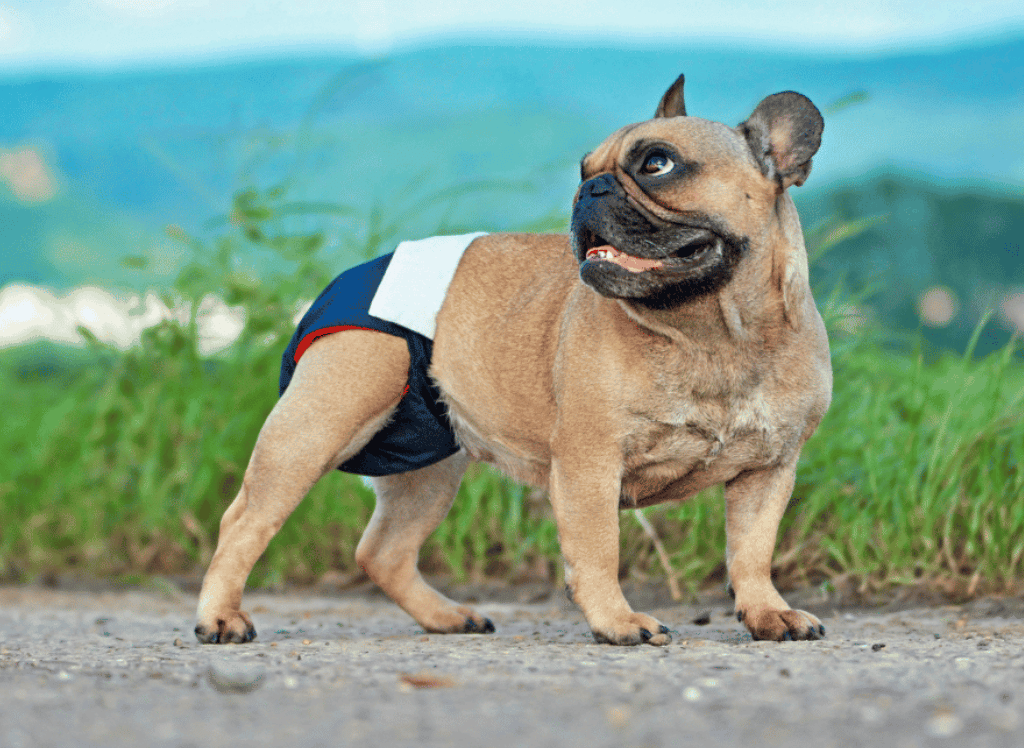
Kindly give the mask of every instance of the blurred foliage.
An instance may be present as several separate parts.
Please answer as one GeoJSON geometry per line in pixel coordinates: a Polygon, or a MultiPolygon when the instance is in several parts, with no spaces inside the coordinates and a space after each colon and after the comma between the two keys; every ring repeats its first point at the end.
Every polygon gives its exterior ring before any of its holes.
{"type": "MultiPolygon", "coordinates": [[[[991,324],[984,326],[975,351],[983,355],[1003,348],[1014,332],[1014,324],[998,310],[1007,297],[1024,289],[1024,256],[1021,245],[1024,229],[1024,201],[1018,193],[939,184],[903,173],[882,173],[857,182],[838,186],[799,198],[801,215],[809,225],[833,226],[831,237],[843,240],[839,251],[828,250],[813,264],[812,279],[819,285],[841,284],[848,293],[870,287],[873,291],[864,310],[891,330],[918,331],[925,341],[937,348],[964,351],[986,310],[997,310],[991,324]],[[922,295],[937,286],[949,290],[956,302],[956,311],[948,324],[933,327],[923,323],[918,308],[922,295]],[[854,235],[840,236],[854,228],[854,235]]],[[[823,246],[829,243],[827,236],[810,233],[808,241],[823,246]]]]}
{"type": "MultiPolygon", "coordinates": [[[[172,226],[168,233],[192,253],[164,300],[185,313],[145,331],[141,344],[121,353],[92,340],[85,351],[43,346],[4,351],[0,357],[0,404],[6,415],[0,445],[8,456],[0,484],[0,503],[6,520],[0,538],[0,576],[11,581],[70,571],[127,579],[154,574],[199,574],[211,557],[220,516],[237,491],[256,435],[275,401],[280,354],[292,332],[300,301],[312,299],[335,273],[322,231],[295,231],[293,218],[316,215],[328,222],[352,217],[343,206],[291,202],[285,188],[240,191],[211,240],[199,240],[172,226]],[[200,320],[211,295],[245,311],[244,329],[236,342],[215,356],[200,355],[200,320]]],[[[1020,418],[1024,377],[1015,342],[983,357],[973,355],[984,326],[977,327],[966,355],[928,352],[922,342],[903,352],[882,346],[886,331],[857,313],[861,299],[818,285],[819,303],[832,337],[836,388],[831,411],[804,453],[792,506],[781,529],[776,571],[783,586],[832,580],[864,593],[898,583],[938,583],[953,592],[1012,589],[1024,574],[1024,421],[1020,418]]],[[[557,533],[543,492],[514,484],[484,466],[471,468],[449,517],[429,540],[421,556],[423,569],[464,579],[559,580],[557,533]]],[[[353,551],[373,508],[373,494],[357,477],[335,472],[318,483],[261,557],[250,583],[270,586],[321,579],[329,572],[357,580],[353,551]]],[[[673,574],[691,591],[724,578],[724,511],[719,488],[683,504],[654,507],[644,513],[669,553],[671,570],[662,568],[649,535],[625,514],[622,523],[622,576],[647,580],[673,574]]],[[[809,251],[823,261],[876,229],[877,220],[844,220],[841,215],[808,232],[809,251]]],[[[386,249],[401,223],[376,210],[363,225],[358,254],[368,259],[386,249]]],[[[560,227],[565,216],[551,213],[530,228],[560,227]]],[[[144,259],[130,257],[127,264],[145,267],[144,259]]]]}

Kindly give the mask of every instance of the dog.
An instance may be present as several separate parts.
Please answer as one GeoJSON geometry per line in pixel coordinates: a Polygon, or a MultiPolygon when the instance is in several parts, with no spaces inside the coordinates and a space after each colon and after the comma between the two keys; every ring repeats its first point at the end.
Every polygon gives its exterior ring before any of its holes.
{"type": "Polygon", "coordinates": [[[827,333],[810,293],[806,251],[796,210],[787,189],[804,183],[821,140],[823,118],[808,98],[790,91],[767,96],[738,128],[686,115],[681,75],[659,101],[654,119],[621,128],[583,158],[569,235],[494,234],[444,238],[437,249],[408,247],[338,276],[343,290],[311,308],[284,358],[282,395],[259,434],[242,486],[221,520],[219,540],[200,593],[195,634],[204,643],[246,642],[256,635],[251,619],[240,607],[245,580],[269,541],[314,483],[335,467],[371,475],[377,495],[375,510],[356,551],[356,561],[373,581],[429,633],[492,632],[492,621],[431,589],[416,569],[419,547],[448,512],[469,461],[488,461],[514,479],[548,489],[559,534],[568,596],[581,608],[596,640],[617,645],[667,644],[672,634],[657,618],[631,610],[619,586],[619,510],[687,499],[715,483],[725,485],[728,578],[737,616],[756,640],[811,640],[826,635],[819,618],[788,606],[770,580],[778,524],[793,490],[798,455],[829,407],[832,381],[827,333]],[[402,303],[423,295],[433,298],[435,313],[403,318],[402,303]],[[330,310],[364,295],[367,302],[346,319],[330,310]]]}

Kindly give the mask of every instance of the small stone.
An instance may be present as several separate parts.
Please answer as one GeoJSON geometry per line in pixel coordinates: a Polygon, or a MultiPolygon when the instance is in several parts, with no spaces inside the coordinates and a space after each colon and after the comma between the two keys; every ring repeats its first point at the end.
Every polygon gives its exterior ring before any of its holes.
{"type": "Polygon", "coordinates": [[[885,715],[881,709],[875,706],[869,705],[861,708],[861,717],[864,722],[871,724],[877,724],[883,721],[885,715]]]}
{"type": "Polygon", "coordinates": [[[312,640],[308,639],[301,640],[303,645],[310,645],[312,644],[312,640]]]}
{"type": "Polygon", "coordinates": [[[623,706],[610,708],[607,712],[607,718],[610,725],[617,729],[622,729],[627,723],[629,719],[629,711],[623,706]]]}
{"type": "Polygon", "coordinates": [[[876,643],[871,646],[872,651],[876,652],[886,647],[886,643],[876,643]]]}
{"type": "Polygon", "coordinates": [[[416,674],[400,674],[400,687],[407,689],[449,688],[457,685],[451,677],[433,675],[428,673],[420,673],[416,674]]]}
{"type": "Polygon", "coordinates": [[[696,616],[692,619],[692,623],[699,626],[704,626],[710,624],[711,620],[711,615],[710,611],[702,611],[696,616]]]}
{"type": "Polygon", "coordinates": [[[180,648],[185,648],[186,646],[182,639],[180,637],[176,637],[173,642],[173,646],[180,648]]]}
{"type": "Polygon", "coordinates": [[[262,684],[264,677],[264,670],[258,666],[240,665],[229,663],[211,663],[207,671],[207,680],[214,689],[223,693],[235,693],[242,694],[252,692],[262,684]]]}
{"type": "Polygon", "coordinates": [[[936,737],[949,737],[957,734],[963,729],[964,725],[963,721],[954,714],[946,713],[942,713],[935,716],[928,721],[926,725],[926,732],[930,735],[936,737]]]}

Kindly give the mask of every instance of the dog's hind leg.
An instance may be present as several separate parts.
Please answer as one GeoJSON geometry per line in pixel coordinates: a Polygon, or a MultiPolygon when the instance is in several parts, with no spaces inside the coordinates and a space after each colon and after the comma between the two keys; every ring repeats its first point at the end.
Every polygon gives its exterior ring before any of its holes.
{"type": "Polygon", "coordinates": [[[267,544],[318,479],[358,452],[387,421],[401,399],[408,378],[409,356],[406,342],[400,338],[369,330],[351,330],[318,338],[300,360],[288,388],[272,410],[260,432],[239,493],[222,517],[217,547],[203,583],[198,606],[195,633],[203,643],[245,642],[255,638],[255,630],[248,615],[240,609],[245,580],[267,544]]]}
{"type": "Polygon", "coordinates": [[[356,551],[356,560],[374,582],[427,631],[435,633],[488,633],[495,630],[492,622],[469,608],[461,606],[437,592],[424,581],[417,567],[418,555],[422,544],[448,513],[469,460],[465,452],[461,451],[435,464],[418,470],[372,479],[377,494],[375,510],[356,551]]]}

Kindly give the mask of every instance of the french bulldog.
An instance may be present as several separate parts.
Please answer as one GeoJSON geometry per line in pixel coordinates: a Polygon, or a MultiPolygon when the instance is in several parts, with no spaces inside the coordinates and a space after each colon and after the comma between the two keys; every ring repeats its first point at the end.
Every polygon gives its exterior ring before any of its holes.
{"type": "Polygon", "coordinates": [[[632,610],[619,587],[619,510],[687,499],[715,483],[725,486],[728,575],[737,617],[757,640],[818,639],[826,634],[819,618],[788,606],[773,585],[770,572],[778,525],[792,493],[799,453],[829,407],[832,379],[827,334],[809,289],[807,258],[800,222],[788,190],[805,182],[821,138],[823,118],[808,98],[790,91],[767,96],[737,128],[686,115],[681,75],[662,97],[653,119],[621,128],[583,158],[569,235],[499,234],[452,237],[410,246],[344,273],[308,312],[285,356],[281,397],[260,432],[240,490],[221,520],[219,541],[200,594],[196,635],[204,643],[246,642],[256,637],[252,621],[240,607],[246,578],[267,544],[315,482],[336,467],[373,476],[377,505],[356,551],[356,563],[427,632],[491,632],[492,621],[430,588],[417,570],[418,550],[449,510],[468,462],[485,460],[516,480],[548,489],[558,530],[568,594],[582,610],[597,642],[666,645],[671,631],[652,616],[632,610]]]}

